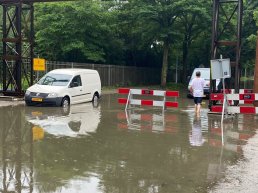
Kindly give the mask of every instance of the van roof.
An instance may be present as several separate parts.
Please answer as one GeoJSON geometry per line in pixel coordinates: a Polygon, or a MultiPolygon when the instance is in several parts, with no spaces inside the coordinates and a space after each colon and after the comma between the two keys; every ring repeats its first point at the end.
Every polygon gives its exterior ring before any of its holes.
{"type": "Polygon", "coordinates": [[[210,70],[210,68],[196,68],[193,70],[210,70]]]}
{"type": "Polygon", "coordinates": [[[98,71],[90,69],[76,68],[65,68],[63,69],[56,69],[49,72],[53,73],[62,74],[66,74],[73,75],[78,73],[79,72],[95,73],[98,71]]]}

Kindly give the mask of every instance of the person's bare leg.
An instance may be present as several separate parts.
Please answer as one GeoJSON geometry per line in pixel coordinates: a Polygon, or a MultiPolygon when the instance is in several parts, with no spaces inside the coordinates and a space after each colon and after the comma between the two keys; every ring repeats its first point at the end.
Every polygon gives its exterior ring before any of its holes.
{"type": "Polygon", "coordinates": [[[196,103],[195,106],[195,113],[197,113],[198,107],[196,103]]]}
{"type": "Polygon", "coordinates": [[[201,106],[202,105],[198,103],[197,106],[197,115],[200,115],[201,106]]]}

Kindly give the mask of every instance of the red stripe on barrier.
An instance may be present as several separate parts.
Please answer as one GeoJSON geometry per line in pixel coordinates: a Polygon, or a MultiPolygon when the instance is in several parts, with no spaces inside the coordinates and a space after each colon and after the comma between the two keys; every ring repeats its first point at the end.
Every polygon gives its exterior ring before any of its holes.
{"type": "Polygon", "coordinates": [[[166,107],[176,107],[177,109],[178,106],[178,102],[176,102],[166,101],[165,104],[166,107]]]}
{"type": "Polygon", "coordinates": [[[249,93],[251,94],[239,94],[239,100],[250,101],[254,101],[255,99],[255,94],[249,93]]]}
{"type": "Polygon", "coordinates": [[[224,99],[224,95],[221,93],[211,93],[210,98],[212,100],[223,100],[224,99]]]}
{"type": "Polygon", "coordinates": [[[119,94],[129,94],[130,89],[128,88],[119,88],[118,91],[119,94]]]}
{"type": "Polygon", "coordinates": [[[142,95],[153,95],[153,90],[149,90],[143,89],[141,91],[142,95]]]}
{"type": "Polygon", "coordinates": [[[118,98],[118,103],[122,104],[126,104],[127,103],[127,99],[125,98],[118,98]]]}
{"type": "Polygon", "coordinates": [[[222,106],[212,106],[211,108],[211,112],[217,112],[221,113],[223,108],[222,106]]]}
{"type": "Polygon", "coordinates": [[[141,100],[141,105],[149,106],[153,106],[153,101],[151,100],[141,100]]]}
{"type": "Polygon", "coordinates": [[[244,104],[253,104],[253,101],[244,101],[244,104]]]}
{"type": "Polygon", "coordinates": [[[240,107],[240,113],[251,114],[256,114],[255,109],[255,107],[240,107]]]}
{"type": "Polygon", "coordinates": [[[179,92],[177,91],[166,91],[166,96],[171,97],[179,97],[179,92]]]}

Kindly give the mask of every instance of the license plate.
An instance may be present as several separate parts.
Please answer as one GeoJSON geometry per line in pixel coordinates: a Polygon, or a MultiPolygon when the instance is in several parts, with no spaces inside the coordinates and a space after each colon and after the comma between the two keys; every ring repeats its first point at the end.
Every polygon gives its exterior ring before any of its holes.
{"type": "Polygon", "coordinates": [[[42,116],[44,114],[41,112],[36,111],[34,112],[35,111],[31,112],[31,115],[34,116],[42,116]]]}
{"type": "Polygon", "coordinates": [[[42,98],[33,98],[30,100],[37,102],[42,102],[42,98]]]}

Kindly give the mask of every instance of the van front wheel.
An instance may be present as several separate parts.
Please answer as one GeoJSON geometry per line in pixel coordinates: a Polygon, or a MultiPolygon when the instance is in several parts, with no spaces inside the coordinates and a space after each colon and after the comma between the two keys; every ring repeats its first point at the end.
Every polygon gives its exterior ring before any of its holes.
{"type": "Polygon", "coordinates": [[[99,100],[98,102],[99,98],[99,97],[97,93],[95,93],[92,99],[93,106],[95,107],[99,106],[98,105],[99,100]]]}
{"type": "Polygon", "coordinates": [[[62,100],[61,105],[63,108],[68,108],[70,104],[69,99],[66,97],[65,96],[62,100]]]}

